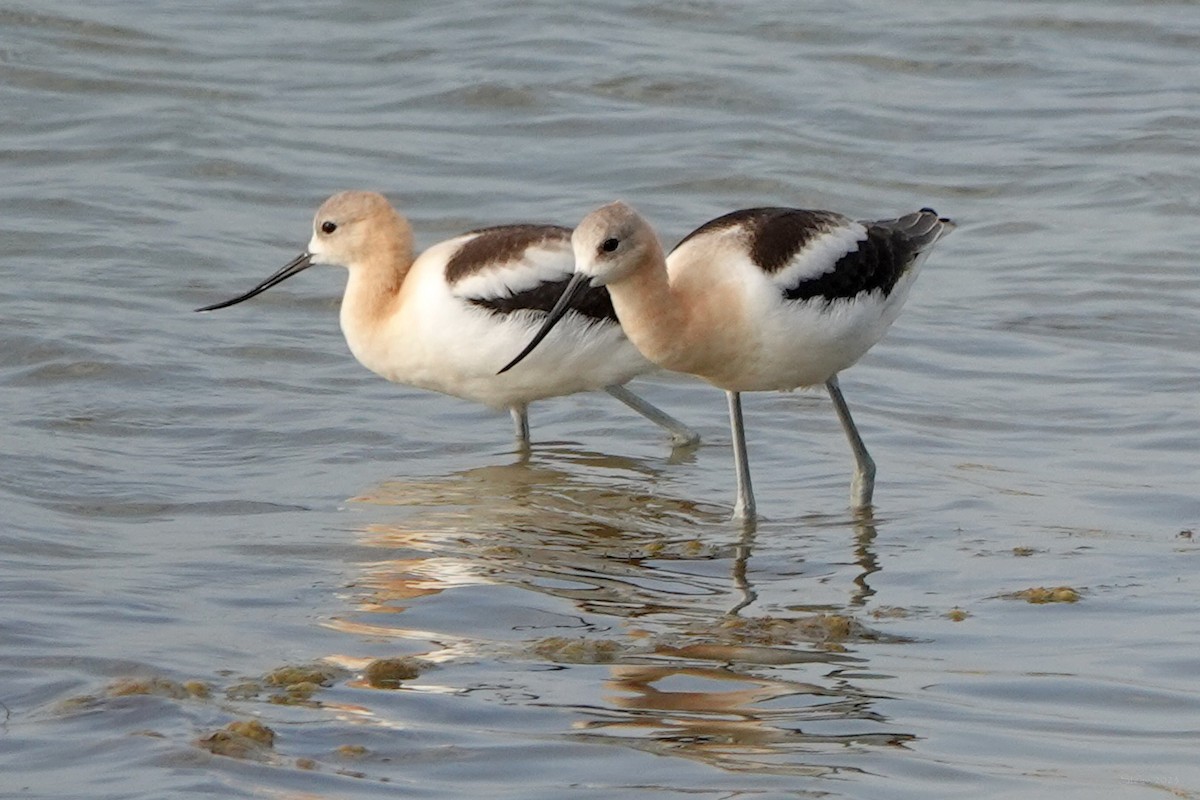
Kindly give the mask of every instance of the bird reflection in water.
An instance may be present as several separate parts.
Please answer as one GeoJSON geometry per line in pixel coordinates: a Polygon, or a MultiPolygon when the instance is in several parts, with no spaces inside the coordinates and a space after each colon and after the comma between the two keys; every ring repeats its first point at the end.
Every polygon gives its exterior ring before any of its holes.
{"type": "MultiPolygon", "coordinates": [[[[901,745],[916,738],[910,734],[885,730],[885,719],[873,709],[878,698],[841,680],[830,686],[751,672],[753,664],[742,660],[738,666],[664,665],[626,665],[611,667],[605,686],[613,693],[605,698],[615,712],[577,723],[578,736],[613,741],[644,750],[700,760],[729,770],[760,770],[793,774],[824,775],[843,769],[834,763],[820,764],[821,745],[872,747],[901,745]],[[879,730],[869,730],[863,723],[875,723],[879,730]]],[[[826,653],[828,665],[859,660],[826,653]]]]}
{"type": "Polygon", "coordinates": [[[469,469],[440,478],[399,480],[380,485],[353,500],[359,514],[369,511],[376,520],[362,526],[358,543],[386,557],[367,560],[355,585],[357,610],[331,624],[346,632],[438,645],[413,654],[443,663],[487,657],[514,664],[557,664],[568,671],[548,673],[572,682],[573,690],[536,703],[562,706],[577,718],[572,735],[698,759],[726,768],[818,773],[841,769],[806,754],[823,745],[866,747],[901,744],[912,737],[893,728],[876,708],[877,695],[862,686],[865,660],[854,651],[864,644],[895,641],[861,623],[848,609],[862,608],[873,593],[867,580],[881,568],[873,549],[877,526],[867,511],[850,519],[821,517],[743,527],[732,541],[725,510],[671,497],[669,480],[648,462],[552,446],[514,463],[469,469]],[[806,564],[805,539],[796,532],[825,536],[823,529],[853,535],[848,562],[816,565],[815,577],[795,566],[806,564]],[[814,595],[796,582],[828,586],[832,574],[846,593],[841,603],[806,606],[778,599],[814,595]],[[756,587],[753,554],[758,543],[789,560],[786,572],[767,564],[756,587]],[[605,688],[603,704],[563,701],[582,692],[592,699],[599,684],[605,688]],[[405,625],[411,620],[438,620],[443,627],[435,632],[405,625]],[[764,590],[773,613],[755,612],[758,595],[764,590]]]}

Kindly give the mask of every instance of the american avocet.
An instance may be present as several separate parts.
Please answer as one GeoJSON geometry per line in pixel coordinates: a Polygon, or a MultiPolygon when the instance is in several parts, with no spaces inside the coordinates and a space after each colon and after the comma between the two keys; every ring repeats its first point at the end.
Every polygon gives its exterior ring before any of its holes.
{"type": "Polygon", "coordinates": [[[701,377],[727,392],[737,477],[736,517],[753,517],[755,511],[742,418],[740,391],[790,390],[824,383],[857,462],[851,492],[854,507],[870,506],[876,472],[840,390],[836,376],[863,356],[884,334],[899,313],[920,266],[934,243],[955,225],[928,208],[890,220],[856,222],[838,213],[784,208],[759,208],[736,211],[708,222],[691,233],[666,258],[654,230],[630,207],[618,201],[592,212],[572,234],[577,271],[537,335],[506,370],[528,355],[574,301],[575,293],[597,285],[608,288],[618,316],[628,336],[645,356],[661,367],[701,377]]]}
{"type": "Polygon", "coordinates": [[[432,246],[414,259],[412,230],[407,220],[378,192],[351,191],[333,195],[316,211],[309,248],[246,294],[196,310],[209,311],[240,303],[316,264],[343,265],[350,272],[340,311],[340,325],[351,351],[360,363],[388,380],[512,410],[518,441],[529,444],[527,405],[532,401],[600,388],[671,433],[676,444],[694,444],[699,438],[692,430],[623,387],[630,379],[654,368],[625,337],[617,321],[607,290],[599,288],[576,292],[559,314],[567,314],[563,332],[548,343],[541,358],[519,373],[497,375],[497,366],[536,331],[572,276],[571,229],[552,225],[511,225],[474,230],[432,246]]]}

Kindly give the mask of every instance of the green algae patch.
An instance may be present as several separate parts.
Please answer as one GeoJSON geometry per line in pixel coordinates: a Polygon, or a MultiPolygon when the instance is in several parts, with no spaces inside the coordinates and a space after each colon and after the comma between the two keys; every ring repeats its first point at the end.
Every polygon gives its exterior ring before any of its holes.
{"type": "Polygon", "coordinates": [[[960,622],[965,620],[971,616],[970,613],[958,607],[954,607],[947,612],[944,616],[948,619],[954,622],[960,622]]]}
{"type": "Polygon", "coordinates": [[[290,665],[277,668],[264,676],[263,681],[267,686],[283,687],[303,683],[311,683],[327,688],[345,673],[340,668],[326,664],[316,663],[304,665],[290,665]]]}
{"type": "Polygon", "coordinates": [[[730,617],[722,621],[718,630],[722,640],[735,644],[747,644],[763,646],[789,646],[801,643],[811,643],[820,648],[835,651],[843,650],[846,643],[868,641],[893,641],[894,638],[867,627],[851,616],[835,613],[821,613],[803,617],[789,618],[767,616],[754,618],[730,617]]]}
{"type": "Polygon", "coordinates": [[[264,688],[273,688],[277,690],[267,698],[272,704],[283,705],[312,706],[318,704],[313,699],[314,695],[322,689],[330,686],[337,680],[347,674],[345,670],[329,664],[314,663],[302,665],[289,665],[278,668],[266,674],[261,681],[264,688]]]}
{"type": "Polygon", "coordinates": [[[880,620],[887,619],[905,619],[913,616],[913,612],[909,609],[903,607],[891,606],[882,606],[871,610],[870,615],[872,618],[880,620]]]}
{"type": "Polygon", "coordinates": [[[58,713],[71,714],[95,709],[103,705],[105,701],[117,698],[144,696],[165,698],[173,700],[208,699],[211,695],[210,685],[198,680],[192,680],[181,682],[158,676],[153,677],[129,677],[119,678],[111,682],[99,694],[88,694],[69,697],[56,704],[55,708],[58,713]]]}
{"type": "Polygon", "coordinates": [[[1033,604],[1064,603],[1075,603],[1081,599],[1081,594],[1079,590],[1066,586],[1056,587],[1036,587],[1002,595],[1001,598],[1020,600],[1033,604]]]}
{"type": "Polygon", "coordinates": [[[247,720],[245,721],[235,721],[228,724],[225,729],[236,735],[250,739],[267,748],[273,747],[276,735],[272,729],[257,720],[247,720]]]}
{"type": "Polygon", "coordinates": [[[245,681],[230,686],[225,689],[225,696],[231,700],[248,700],[256,698],[264,690],[262,684],[256,681],[245,681]]]}
{"type": "Polygon", "coordinates": [[[364,668],[364,680],[369,687],[380,689],[392,689],[399,688],[403,681],[415,679],[426,669],[431,665],[427,662],[420,659],[408,657],[374,659],[364,668]]]}
{"type": "Polygon", "coordinates": [[[109,697],[118,697],[144,695],[163,697],[173,699],[206,698],[210,695],[210,688],[201,681],[180,682],[160,677],[149,678],[122,678],[111,683],[105,690],[105,695],[109,697]]]}
{"type": "Polygon", "coordinates": [[[233,758],[253,760],[265,760],[274,745],[275,737],[274,731],[257,720],[233,721],[223,728],[200,738],[196,741],[197,746],[214,754],[233,758]]]}
{"type": "Polygon", "coordinates": [[[616,640],[558,637],[549,637],[530,644],[530,651],[538,657],[556,663],[579,664],[595,664],[610,663],[626,653],[626,647],[616,640]]]}
{"type": "Polygon", "coordinates": [[[307,681],[301,681],[282,687],[281,691],[275,693],[268,698],[269,702],[279,705],[316,705],[312,698],[323,687],[319,684],[307,681]]]}

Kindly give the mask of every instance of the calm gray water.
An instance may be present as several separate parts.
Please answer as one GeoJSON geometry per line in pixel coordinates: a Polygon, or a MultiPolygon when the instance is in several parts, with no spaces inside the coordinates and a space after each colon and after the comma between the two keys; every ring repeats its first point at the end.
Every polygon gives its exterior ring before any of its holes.
{"type": "Polygon", "coordinates": [[[1200,797],[1200,541],[1200,402],[1200,87],[1200,12],[1193,3],[954,1],[912,3],[526,2],[162,3],[134,0],[65,3],[0,3],[0,414],[0,796],[18,798],[756,798],[1200,797]],[[507,415],[381,381],[352,360],[336,326],[343,272],[317,269],[243,306],[204,316],[190,310],[249,288],[305,245],[313,209],[335,189],[379,188],[411,216],[423,245],[476,226],[523,219],[570,224],[616,196],[638,205],[670,243],[707,218],[747,205],[791,204],[883,217],[930,204],[961,224],[936,250],[892,334],[841,381],[880,470],[873,519],[847,512],[850,456],[827,399],[819,392],[749,396],[746,409],[762,522],[752,536],[731,525],[732,467],[721,392],[665,374],[633,386],[703,432],[702,447],[673,454],[661,433],[601,394],[536,404],[532,455],[514,453],[507,415]],[[399,685],[370,680],[374,658],[419,658],[399,685]],[[254,719],[275,732],[270,747],[225,728],[254,719]],[[1027,590],[1060,587],[1056,602],[1034,603],[1027,590]],[[315,666],[322,675],[279,675],[279,668],[315,666]]]}

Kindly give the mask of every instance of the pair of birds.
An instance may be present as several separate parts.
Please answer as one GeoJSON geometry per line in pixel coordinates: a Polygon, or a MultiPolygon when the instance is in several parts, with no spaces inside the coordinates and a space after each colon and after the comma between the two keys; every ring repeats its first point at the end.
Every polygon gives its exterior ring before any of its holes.
{"type": "Polygon", "coordinates": [[[782,208],[753,208],[726,214],[697,228],[666,256],[652,227],[632,207],[617,201],[593,211],[575,228],[527,224],[484,228],[438,243],[415,257],[411,225],[380,193],[353,191],[333,195],[317,210],[308,249],[247,293],[197,310],[209,311],[240,303],[318,263],[344,266],[350,272],[340,311],[341,329],[357,361],[389,380],[512,410],[518,440],[528,444],[528,403],[545,398],[601,388],[670,432],[677,444],[698,442],[695,432],[623,387],[629,380],[658,366],[698,376],[727,391],[738,485],[734,517],[753,520],[755,510],[739,393],[825,385],[854,454],[853,506],[870,506],[876,471],[839,388],[837,376],[877,343],[896,318],[930,248],[955,225],[928,208],[893,219],[858,222],[835,212],[782,208]]]}

